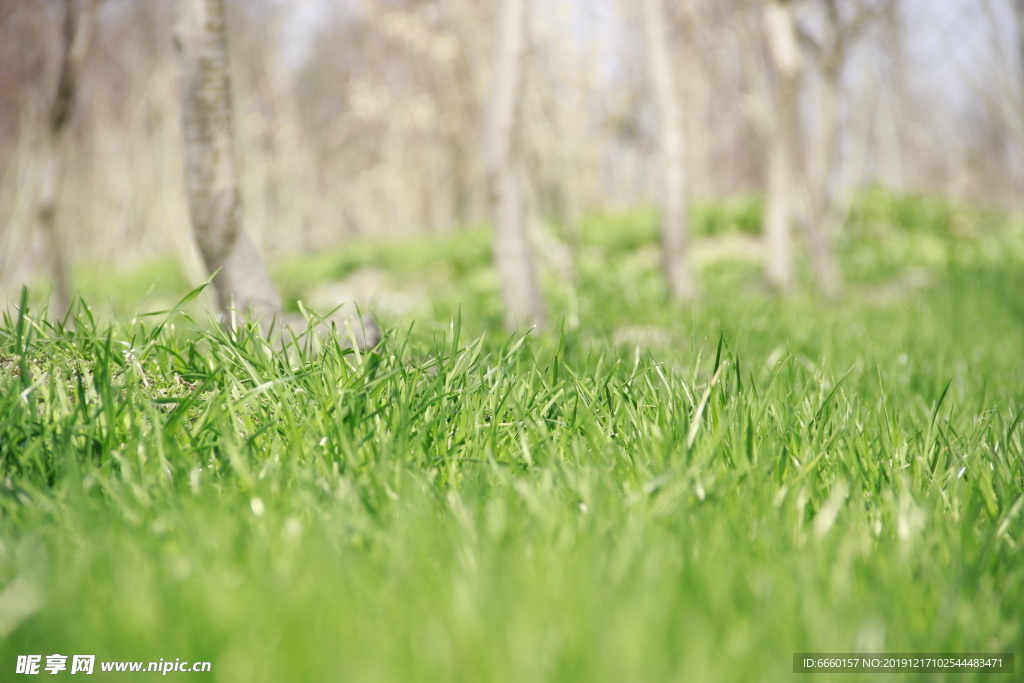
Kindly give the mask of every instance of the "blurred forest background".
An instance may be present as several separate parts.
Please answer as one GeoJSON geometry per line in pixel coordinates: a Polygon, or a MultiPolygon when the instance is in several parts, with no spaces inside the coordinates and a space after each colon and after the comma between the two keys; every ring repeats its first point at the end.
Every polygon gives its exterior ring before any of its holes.
{"type": "MultiPolygon", "coordinates": [[[[778,140],[791,133],[793,231],[795,243],[835,242],[864,188],[944,197],[950,201],[1018,209],[1024,172],[1024,0],[668,0],[662,17],[685,142],[685,194],[696,203],[730,201],[741,208],[724,214],[761,259],[761,206],[778,140]],[[792,21],[795,54],[787,72],[785,48],[773,43],[773,12],[792,21]],[[786,95],[792,94],[794,127],[786,133],[786,95]]],[[[228,0],[236,153],[247,229],[270,264],[288,255],[305,254],[367,237],[400,240],[473,229],[490,221],[483,142],[500,2],[488,0],[228,0]]],[[[514,167],[522,187],[531,241],[543,272],[571,269],[573,246],[586,217],[658,204],[663,131],[645,4],[624,0],[528,0],[514,167]]],[[[184,184],[178,64],[173,44],[175,3],[159,0],[103,0],[95,4],[95,26],[80,68],[77,98],[58,152],[63,161],[56,212],[58,236],[74,269],[131,268],[172,254],[191,285],[207,277],[193,243],[184,184]]],[[[38,227],[41,160],[60,72],[62,16],[68,7],[84,8],[83,0],[0,0],[0,299],[11,302],[23,283],[48,277],[48,243],[38,227]]]]}

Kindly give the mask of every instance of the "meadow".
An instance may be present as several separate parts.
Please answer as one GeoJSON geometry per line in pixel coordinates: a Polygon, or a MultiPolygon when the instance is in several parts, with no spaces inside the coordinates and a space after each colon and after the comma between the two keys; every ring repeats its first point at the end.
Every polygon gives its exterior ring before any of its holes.
{"type": "MultiPolygon", "coordinates": [[[[814,297],[809,283],[783,299],[764,289],[760,264],[728,252],[700,263],[701,296],[691,305],[670,303],[658,266],[654,213],[641,211],[586,219],[572,237],[574,272],[546,281],[552,329],[503,334],[487,231],[479,229],[403,243],[369,242],[276,264],[275,277],[295,309],[309,289],[371,267],[397,292],[417,293],[407,310],[380,314],[387,334],[379,348],[361,354],[335,339],[278,349],[247,330],[232,336],[213,324],[170,263],[126,275],[81,274],[84,301],[73,326],[46,322],[45,292],[36,288],[8,308],[0,327],[0,662],[9,681],[19,654],[95,654],[98,659],[211,661],[211,673],[170,673],[168,677],[215,681],[824,681],[834,676],[792,673],[794,652],[1016,652],[1018,677],[1024,641],[1024,227],[1019,217],[927,199],[868,195],[857,204],[840,248],[847,291],[835,302],[814,297]],[[161,310],[142,309],[146,290],[161,310]]],[[[697,246],[743,236],[759,225],[757,201],[697,207],[697,246]]],[[[1011,674],[845,674],[841,680],[1012,680],[1011,674]]],[[[96,672],[95,680],[148,680],[158,675],[96,672]]]]}

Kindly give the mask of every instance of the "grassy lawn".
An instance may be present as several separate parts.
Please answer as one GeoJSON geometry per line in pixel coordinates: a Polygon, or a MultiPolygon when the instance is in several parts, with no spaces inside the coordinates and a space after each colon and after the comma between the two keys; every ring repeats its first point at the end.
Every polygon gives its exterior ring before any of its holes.
{"type": "MultiPolygon", "coordinates": [[[[762,290],[758,265],[726,258],[701,266],[702,297],[693,306],[668,303],[658,269],[652,216],[645,213],[589,220],[580,230],[573,276],[546,282],[552,310],[567,322],[544,334],[503,335],[485,231],[403,245],[369,244],[280,266],[276,277],[292,301],[321,279],[342,278],[369,263],[397,289],[421,287],[429,314],[382,316],[390,329],[379,350],[361,356],[336,344],[277,351],[251,335],[228,338],[195,309],[132,319],[141,292],[109,284],[123,317],[112,323],[80,315],[75,330],[58,329],[12,307],[0,326],[0,676],[11,679],[20,654],[94,654],[99,660],[199,660],[213,663],[209,674],[170,673],[168,677],[216,681],[825,681],[833,676],[791,673],[794,652],[1016,652],[1018,677],[1024,662],[1024,233],[1012,220],[919,200],[872,200],[857,208],[842,257],[849,291],[831,304],[803,292],[781,301],[762,290]]],[[[744,231],[751,208],[699,212],[705,235],[744,231]]],[[[1012,680],[1015,675],[847,675],[842,680],[1012,680]]],[[[147,680],[158,675],[103,674],[94,680],[147,680]]]]}

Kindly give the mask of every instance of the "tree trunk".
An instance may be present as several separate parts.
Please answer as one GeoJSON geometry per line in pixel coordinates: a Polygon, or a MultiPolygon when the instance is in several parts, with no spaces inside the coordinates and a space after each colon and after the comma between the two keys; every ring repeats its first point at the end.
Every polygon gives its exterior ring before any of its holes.
{"type": "Polygon", "coordinates": [[[819,103],[819,129],[809,152],[807,179],[809,194],[810,213],[807,229],[815,278],[825,298],[833,298],[838,295],[841,288],[841,278],[832,252],[831,241],[838,227],[835,223],[836,211],[836,198],[832,188],[833,172],[838,166],[837,153],[837,141],[839,137],[839,106],[840,92],[839,75],[841,56],[837,60],[824,65],[819,103]]]}
{"type": "MultiPolygon", "coordinates": [[[[1017,51],[1017,72],[1018,84],[1021,94],[1021,99],[1018,100],[1017,114],[1019,118],[1016,126],[1012,126],[1010,130],[1024,131],[1024,0],[1016,0],[1014,4],[1015,16],[1017,51]]],[[[1020,196],[1016,195],[1017,205],[1020,206],[1020,196]]],[[[1024,142],[1024,138],[1018,138],[1018,144],[1024,142]]]]}
{"type": "Polygon", "coordinates": [[[244,228],[233,144],[233,117],[229,75],[227,31],[224,0],[182,0],[175,41],[180,58],[186,183],[193,231],[202,258],[209,272],[217,271],[213,281],[221,314],[236,322],[235,315],[273,320],[281,311],[281,302],[265,267],[244,228]]]}
{"type": "MultiPolygon", "coordinates": [[[[710,124],[707,115],[713,91],[708,75],[704,70],[697,38],[705,28],[701,22],[706,20],[701,11],[702,0],[674,0],[681,3],[684,14],[681,51],[682,67],[678,72],[683,76],[680,89],[683,109],[684,135],[688,197],[703,197],[713,193],[714,183],[711,160],[713,136],[708,134],[710,124]]],[[[715,121],[716,129],[721,125],[721,121],[715,121]]]]}
{"type": "Polygon", "coordinates": [[[1016,36],[1018,56],[1018,78],[1022,81],[1018,84],[1024,87],[1024,0],[1015,0],[1014,5],[1014,10],[1016,29],[1016,36]]]}
{"type": "MultiPolygon", "coordinates": [[[[229,73],[226,16],[224,0],[182,0],[175,39],[180,60],[186,183],[193,231],[202,259],[209,272],[216,272],[213,282],[221,314],[232,330],[249,320],[258,321],[265,336],[275,329],[280,332],[279,342],[286,340],[286,334],[297,336],[305,332],[309,323],[301,314],[284,314],[277,291],[252,240],[245,230],[233,144],[233,117],[229,73]]],[[[314,328],[318,332],[328,331],[333,324],[358,348],[375,346],[380,338],[380,330],[372,318],[362,318],[351,304],[338,308],[314,328]]]]}
{"type": "Polygon", "coordinates": [[[88,49],[94,24],[97,0],[85,0],[76,4],[75,0],[64,0],[64,11],[61,35],[61,61],[57,88],[50,106],[47,124],[42,134],[37,154],[40,170],[37,203],[37,216],[47,247],[50,271],[54,279],[54,286],[49,308],[58,319],[66,318],[71,302],[69,265],[58,222],[57,210],[62,184],[64,135],[75,107],[81,67],[88,49]]]}
{"type": "Polygon", "coordinates": [[[687,222],[687,181],[685,169],[685,134],[679,101],[678,86],[674,77],[665,11],[662,0],[643,0],[643,8],[650,73],[659,119],[660,159],[660,176],[659,199],[661,215],[661,236],[664,268],[672,297],[677,300],[685,300],[693,296],[693,283],[686,252],[687,222]]]}
{"type": "Polygon", "coordinates": [[[546,322],[544,309],[533,266],[525,224],[521,191],[512,158],[517,114],[520,96],[522,55],[524,48],[525,0],[502,0],[498,22],[490,100],[485,126],[485,169],[495,235],[494,242],[494,257],[498,270],[504,306],[504,322],[506,329],[514,330],[521,324],[543,326],[546,322]]]}
{"type": "Polygon", "coordinates": [[[766,275],[770,284],[780,292],[788,292],[792,286],[791,230],[794,202],[794,161],[798,127],[797,99],[801,66],[801,58],[796,40],[793,15],[788,0],[770,0],[764,9],[764,25],[777,82],[775,121],[769,147],[767,194],[764,215],[764,231],[767,244],[768,258],[766,275]]]}
{"type": "Polygon", "coordinates": [[[907,141],[904,119],[907,109],[906,101],[909,82],[906,75],[905,61],[905,29],[901,19],[899,2],[891,2],[883,16],[883,36],[888,79],[883,96],[885,102],[878,124],[880,129],[878,151],[881,178],[884,185],[898,193],[904,193],[906,184],[905,149],[907,141]]]}

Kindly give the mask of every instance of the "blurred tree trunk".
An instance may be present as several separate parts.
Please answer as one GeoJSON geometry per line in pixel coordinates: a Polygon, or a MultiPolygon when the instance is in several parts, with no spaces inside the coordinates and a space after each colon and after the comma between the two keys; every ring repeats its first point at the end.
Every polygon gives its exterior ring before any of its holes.
{"type": "Polygon", "coordinates": [[[838,0],[824,0],[825,29],[823,38],[818,42],[802,28],[799,35],[803,43],[811,52],[820,70],[821,84],[819,99],[819,127],[808,152],[807,177],[810,216],[807,227],[815,276],[825,297],[835,297],[842,290],[842,278],[833,253],[832,241],[842,229],[848,210],[839,196],[849,188],[836,189],[836,172],[843,167],[838,142],[843,137],[839,121],[842,92],[841,77],[849,56],[850,48],[873,22],[886,16],[895,19],[896,0],[885,0],[872,5],[864,4],[853,5],[852,15],[844,21],[838,0]]]}
{"type": "Polygon", "coordinates": [[[244,227],[233,143],[233,117],[229,75],[227,31],[224,0],[181,0],[180,13],[175,39],[180,61],[186,184],[194,235],[208,272],[218,271],[213,281],[220,311],[235,323],[234,314],[271,320],[281,312],[281,302],[266,269],[244,227]]]}
{"type": "MultiPolygon", "coordinates": [[[[678,71],[682,76],[680,92],[682,101],[685,145],[688,197],[701,197],[713,194],[714,180],[710,156],[715,136],[709,135],[707,115],[710,100],[714,89],[709,79],[707,64],[710,60],[704,55],[698,43],[698,37],[706,35],[708,20],[704,13],[702,0],[673,0],[681,6],[682,22],[681,56],[682,64],[678,71]]],[[[716,121],[716,127],[728,127],[732,122],[716,121]]]]}
{"type": "Polygon", "coordinates": [[[794,205],[794,160],[799,127],[797,101],[802,62],[797,42],[792,10],[789,0],[769,0],[764,9],[763,18],[770,54],[776,77],[776,102],[774,124],[768,150],[768,171],[766,204],[764,212],[764,230],[767,246],[767,280],[779,292],[788,292],[792,286],[791,229],[794,205]]]}
{"type": "Polygon", "coordinates": [[[879,146],[880,172],[883,183],[898,193],[904,193],[907,181],[906,155],[907,138],[904,120],[908,108],[907,104],[909,81],[906,74],[905,41],[906,30],[902,21],[899,1],[889,3],[882,17],[884,53],[888,74],[887,84],[883,92],[885,104],[879,124],[881,131],[879,146]]]}
{"type": "Polygon", "coordinates": [[[500,4],[490,98],[484,130],[485,170],[495,234],[493,247],[504,303],[504,322],[506,329],[515,330],[519,324],[545,325],[546,318],[533,264],[526,229],[522,195],[513,160],[514,137],[520,97],[522,56],[524,50],[525,0],[503,0],[500,4]]]}
{"type": "MultiPolygon", "coordinates": [[[[180,61],[186,183],[193,231],[202,258],[209,272],[218,271],[213,281],[220,311],[233,330],[245,320],[259,320],[264,335],[287,326],[293,335],[303,333],[309,324],[301,314],[284,314],[277,291],[243,223],[242,208],[233,144],[233,119],[228,60],[228,42],[224,0],[182,0],[175,39],[180,61]]],[[[372,317],[362,318],[350,304],[338,308],[314,328],[323,332],[335,325],[347,334],[356,347],[373,347],[380,339],[380,330],[372,317]]]]}
{"type": "Polygon", "coordinates": [[[1016,29],[1018,68],[1018,76],[1021,80],[1021,85],[1024,85],[1024,0],[1014,0],[1013,6],[1015,19],[1016,29]]]}
{"type": "Polygon", "coordinates": [[[93,31],[98,0],[64,0],[60,53],[60,68],[57,87],[50,105],[45,129],[42,133],[37,154],[40,166],[37,206],[38,220],[47,245],[49,265],[54,281],[54,287],[49,308],[59,320],[65,318],[71,303],[69,267],[65,247],[57,219],[57,210],[62,184],[64,135],[76,104],[80,73],[93,31]]]}
{"type": "Polygon", "coordinates": [[[678,85],[674,76],[667,22],[663,0],[642,0],[650,75],[659,118],[660,176],[659,197],[663,264],[672,297],[677,300],[685,300],[693,295],[693,283],[686,252],[688,212],[688,193],[685,166],[685,134],[679,99],[678,85]]]}
{"type": "MultiPolygon", "coordinates": [[[[1017,48],[1017,70],[1018,86],[1020,89],[1021,97],[1018,101],[1018,125],[1015,130],[1024,130],[1024,0],[1015,0],[1014,8],[1017,48]]],[[[1024,138],[1018,137],[1019,142],[1024,142],[1024,138]]]]}
{"type": "Polygon", "coordinates": [[[830,245],[832,235],[839,230],[832,187],[833,174],[838,165],[837,152],[839,129],[840,74],[842,62],[837,52],[827,57],[823,66],[822,81],[819,99],[819,127],[810,147],[807,172],[810,216],[807,226],[807,234],[811,249],[811,258],[816,280],[826,298],[836,297],[841,288],[841,279],[830,245]]]}

